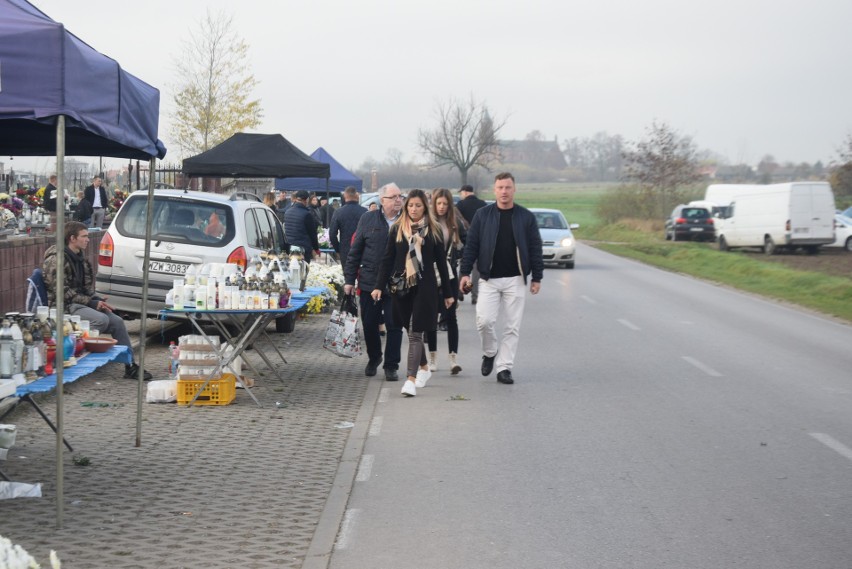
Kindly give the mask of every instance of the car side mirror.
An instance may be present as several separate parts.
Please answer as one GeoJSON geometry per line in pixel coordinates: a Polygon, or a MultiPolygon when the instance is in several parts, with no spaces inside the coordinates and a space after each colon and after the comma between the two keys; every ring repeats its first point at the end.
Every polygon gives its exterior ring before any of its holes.
{"type": "Polygon", "coordinates": [[[580,225],[576,223],[572,223],[568,225],[570,229],[575,230],[580,228],[580,225]]]}

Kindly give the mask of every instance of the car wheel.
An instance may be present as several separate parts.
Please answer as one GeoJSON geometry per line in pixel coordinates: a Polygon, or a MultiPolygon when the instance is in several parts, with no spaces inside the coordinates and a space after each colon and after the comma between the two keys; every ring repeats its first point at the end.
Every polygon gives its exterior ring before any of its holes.
{"type": "Polygon", "coordinates": [[[767,255],[774,255],[777,251],[776,246],[772,237],[767,235],[764,242],[763,252],[767,255]]]}
{"type": "Polygon", "coordinates": [[[846,251],[852,252],[852,236],[850,236],[846,241],[844,247],[846,251]]]}
{"type": "Polygon", "coordinates": [[[672,238],[668,230],[666,230],[664,235],[666,241],[670,241],[672,238]]]}
{"type": "Polygon", "coordinates": [[[723,235],[720,235],[718,239],[718,246],[719,250],[725,252],[725,251],[729,251],[729,247],[725,238],[723,235]]]}

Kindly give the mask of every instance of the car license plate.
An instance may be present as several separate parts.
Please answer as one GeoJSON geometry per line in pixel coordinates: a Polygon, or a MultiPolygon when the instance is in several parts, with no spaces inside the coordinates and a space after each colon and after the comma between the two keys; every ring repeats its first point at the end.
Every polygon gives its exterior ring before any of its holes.
{"type": "Polygon", "coordinates": [[[149,271],[159,273],[181,275],[185,274],[190,264],[177,262],[161,261],[153,261],[149,261],[149,271]]]}
{"type": "Polygon", "coordinates": [[[692,232],[702,232],[703,230],[703,228],[699,227],[694,227],[690,228],[691,233],[692,232]]]}

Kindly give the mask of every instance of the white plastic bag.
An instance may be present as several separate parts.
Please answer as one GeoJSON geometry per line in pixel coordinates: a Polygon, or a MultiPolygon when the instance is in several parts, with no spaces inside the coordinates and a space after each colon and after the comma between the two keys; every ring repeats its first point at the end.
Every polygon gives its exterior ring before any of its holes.
{"type": "Polygon", "coordinates": [[[16,437],[16,426],[9,424],[0,424],[0,448],[5,449],[10,449],[14,446],[16,437]]]}
{"type": "Polygon", "coordinates": [[[40,483],[31,484],[18,482],[10,482],[0,481],[0,499],[10,499],[26,497],[40,498],[42,496],[40,483]]]}

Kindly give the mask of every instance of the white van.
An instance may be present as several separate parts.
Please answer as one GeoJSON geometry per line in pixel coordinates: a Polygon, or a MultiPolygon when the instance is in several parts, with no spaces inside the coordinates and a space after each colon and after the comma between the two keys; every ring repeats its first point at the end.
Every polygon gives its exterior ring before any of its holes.
{"type": "Polygon", "coordinates": [[[756,188],[757,190],[768,187],[764,185],[746,184],[711,184],[706,188],[704,199],[700,201],[692,202],[689,204],[707,208],[714,217],[725,217],[731,203],[737,196],[754,192],[756,188]]]}
{"type": "Polygon", "coordinates": [[[737,195],[730,205],[721,227],[717,228],[719,249],[723,251],[736,247],[760,247],[767,254],[773,254],[780,248],[791,250],[804,248],[810,252],[816,252],[820,246],[834,242],[834,219],[835,205],[833,192],[828,182],[794,182],[754,187],[755,191],[737,195]]]}

